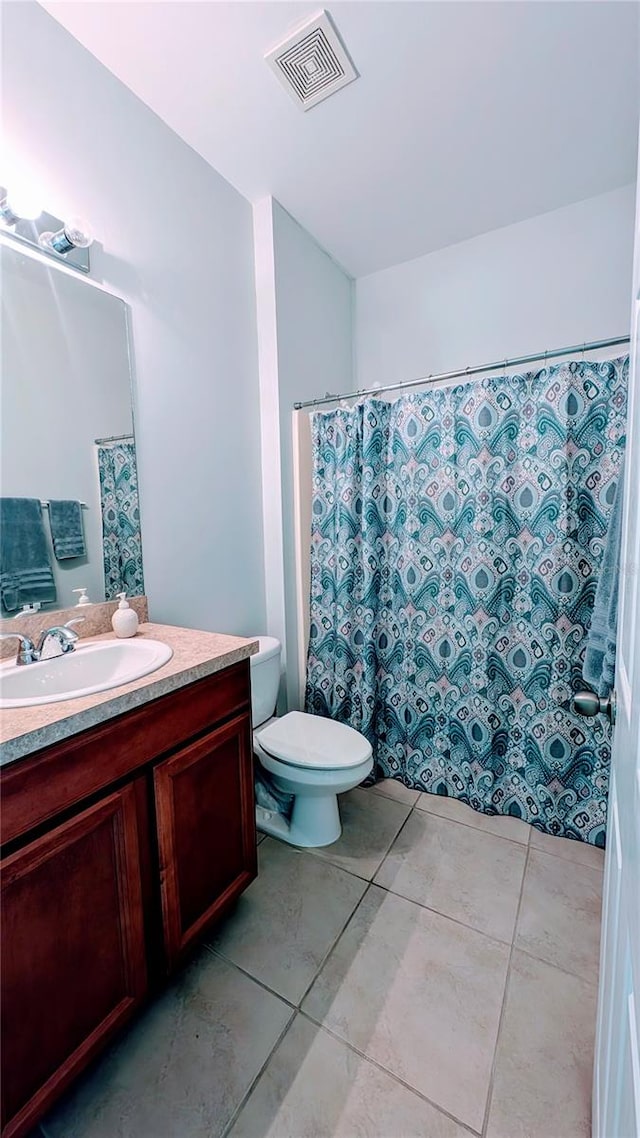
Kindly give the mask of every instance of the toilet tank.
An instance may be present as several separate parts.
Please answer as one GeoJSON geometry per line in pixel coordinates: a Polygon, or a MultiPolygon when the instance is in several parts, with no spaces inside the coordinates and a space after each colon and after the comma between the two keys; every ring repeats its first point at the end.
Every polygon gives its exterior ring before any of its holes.
{"type": "Polygon", "coordinates": [[[252,719],[254,729],[269,719],[274,713],[279,689],[280,677],[281,643],[275,637],[259,637],[259,651],[250,657],[251,687],[252,719]]]}

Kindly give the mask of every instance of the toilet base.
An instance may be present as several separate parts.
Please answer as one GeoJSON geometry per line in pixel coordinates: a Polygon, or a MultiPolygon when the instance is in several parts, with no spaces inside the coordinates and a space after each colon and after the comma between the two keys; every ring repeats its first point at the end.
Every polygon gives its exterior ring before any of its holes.
{"type": "Polygon", "coordinates": [[[294,797],[290,822],[281,816],[263,809],[256,812],[257,824],[259,829],[293,845],[304,848],[314,848],[330,845],[340,837],[342,830],[337,796],[355,788],[371,773],[373,762],[371,751],[363,761],[352,767],[311,767],[297,766],[268,754],[260,744],[260,731],[256,730],[253,737],[254,751],[262,767],[266,770],[277,789],[294,797]]]}
{"type": "Polygon", "coordinates": [[[296,846],[306,848],[315,848],[330,845],[340,837],[342,829],[337,798],[336,794],[303,794],[296,794],[290,821],[286,820],[283,816],[256,806],[256,823],[258,830],[296,846]]]}

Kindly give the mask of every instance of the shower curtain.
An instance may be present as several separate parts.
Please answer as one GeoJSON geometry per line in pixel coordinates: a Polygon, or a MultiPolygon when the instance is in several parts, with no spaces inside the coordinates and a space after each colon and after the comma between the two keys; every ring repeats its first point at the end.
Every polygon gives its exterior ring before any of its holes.
{"type": "Polygon", "coordinates": [[[362,731],[373,744],[377,775],[399,778],[408,787],[455,797],[484,812],[517,815],[546,832],[604,844],[611,730],[603,719],[585,720],[572,711],[572,695],[581,685],[582,658],[624,443],[628,357],[602,363],[572,362],[531,373],[501,377],[410,395],[391,402],[375,399],[313,416],[314,458],[311,551],[311,602],[306,701],[308,711],[333,717],[362,731]]]}
{"type": "Polygon", "coordinates": [[[144,586],[137,472],[135,446],[133,442],[118,442],[113,444],[101,445],[97,447],[103,535],[103,556],[106,600],[112,599],[120,592],[124,591],[133,596],[144,594],[144,586]]]}

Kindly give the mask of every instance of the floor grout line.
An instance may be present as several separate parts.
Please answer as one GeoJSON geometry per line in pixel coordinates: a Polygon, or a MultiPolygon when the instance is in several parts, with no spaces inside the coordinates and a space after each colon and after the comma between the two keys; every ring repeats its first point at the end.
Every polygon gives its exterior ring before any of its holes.
{"type": "MultiPolygon", "coordinates": [[[[499,814],[491,815],[476,811],[465,803],[461,804],[480,817],[499,819],[503,817],[522,822],[528,829],[527,841],[522,841],[495,832],[461,819],[450,817],[427,808],[418,806],[419,798],[411,805],[410,810],[417,810],[419,814],[429,814],[447,821],[454,821],[471,829],[486,833],[521,846],[529,846],[533,849],[545,854],[589,868],[601,870],[602,867],[593,866],[578,858],[567,857],[565,853],[554,852],[535,845],[531,843],[531,836],[535,833],[539,833],[544,837],[555,838],[556,836],[548,834],[522,819],[518,819],[513,815],[503,815],[499,814]]],[[[381,790],[376,789],[372,786],[360,788],[404,805],[408,805],[381,790]]],[[[556,840],[563,841],[568,845],[585,846],[588,848],[598,848],[587,843],[574,841],[558,836],[556,840]]],[[[452,801],[461,801],[451,796],[443,796],[432,794],[427,791],[418,791],[418,795],[424,795],[428,798],[448,798],[452,801]]],[[[399,784],[404,786],[404,782],[399,784]]]]}
{"type": "MultiPolygon", "coordinates": [[[[421,808],[416,805],[411,809],[417,811],[418,815],[426,815],[459,825],[478,833],[497,838],[503,841],[507,841],[521,848],[528,848],[530,844],[530,833],[526,842],[496,833],[460,819],[450,817],[427,809],[421,808]]],[[[488,817],[495,817],[491,816],[482,815],[488,817]]]]}
{"type": "Polygon", "coordinates": [[[364,890],[350,914],[346,918],[335,938],[331,943],[316,970],[297,1003],[285,996],[256,976],[246,968],[236,962],[221,949],[217,949],[207,942],[203,945],[213,956],[229,964],[248,978],[254,981],[262,988],[282,1001],[295,1010],[300,1010],[302,1004],[323,969],[334,949],[338,943],[367,893],[372,883],[366,880],[364,890]]]}
{"type": "Polygon", "coordinates": [[[565,976],[578,980],[597,990],[599,982],[599,967],[598,970],[598,975],[593,981],[580,974],[572,971],[533,953],[530,949],[524,948],[514,942],[513,949],[526,956],[530,959],[538,963],[543,963],[548,967],[553,968],[561,973],[565,976]]]}
{"type": "Polygon", "coordinates": [[[506,1013],[506,1009],[511,980],[512,966],[519,919],[520,915],[531,846],[527,845],[526,856],[523,871],[510,951],[505,980],[505,984],[498,1025],[485,1106],[485,1110],[482,1129],[482,1138],[486,1138],[487,1129],[489,1120],[494,1088],[498,1054],[502,1030],[506,1013]]]}
{"type": "MultiPolygon", "coordinates": [[[[407,808],[407,814],[396,833],[393,836],[380,861],[373,871],[371,877],[367,877],[352,870],[339,863],[331,861],[328,856],[320,855],[314,852],[313,848],[309,848],[308,853],[322,861],[328,862],[337,868],[341,869],[370,884],[375,876],[379,871],[394,844],[398,839],[408,820],[414,808],[386,797],[386,801],[394,801],[399,805],[403,806],[407,808]]],[[[331,847],[322,847],[330,850],[331,847]]],[[[381,794],[377,797],[384,797],[381,794]]]]}
{"type": "MultiPolygon", "coordinates": [[[[375,880],[375,876],[381,869],[393,846],[400,836],[415,808],[410,808],[409,812],[375,872],[373,878],[365,878],[343,866],[339,866],[332,862],[328,863],[328,859],[323,858],[319,859],[324,861],[336,868],[341,869],[358,880],[366,883],[367,887],[355,908],[345,923],[338,936],[325,957],[321,966],[306,990],[303,997],[303,1001],[332,952],[367,893],[368,887],[373,886],[400,899],[452,922],[479,935],[485,937],[491,941],[504,947],[510,947],[513,941],[519,909],[516,912],[511,940],[503,940],[493,934],[478,928],[450,914],[423,903],[396,891],[392,887],[383,885],[375,880]]],[[[525,869],[528,861],[527,855],[528,846],[523,843],[512,841],[513,845],[525,851],[525,869]]],[[[220,952],[224,959],[230,959],[220,952]]],[[[426,812],[418,810],[418,815],[426,812]]],[[[447,821],[455,821],[451,819],[443,819],[447,821]]],[[[245,974],[252,976],[251,972],[245,974]]],[[[469,829],[476,829],[474,826],[469,829]]]]}
{"type": "Polygon", "coordinates": [[[367,1053],[356,1046],[324,1023],[314,1018],[310,1013],[300,1010],[298,1014],[304,1018],[314,1026],[319,1028],[359,1057],[369,1063],[388,1076],[394,1081],[417,1096],[440,1113],[454,1122],[476,1138],[481,1138],[481,1132],[475,1129],[458,1117],[436,1102],[412,1085],[404,1080],[390,1069],[367,1053]]]}
{"type": "MultiPolygon", "coordinates": [[[[423,903],[396,891],[390,887],[382,885],[372,880],[371,885],[415,906],[451,922],[488,939],[495,943],[507,948],[511,946],[512,940],[505,940],[495,935],[468,923],[448,913],[423,903]]],[[[514,935],[517,918],[517,912],[514,922],[514,935]]]]}
{"type": "Polygon", "coordinates": [[[302,1005],[316,982],[325,966],[328,962],[357,912],[367,896],[372,884],[370,881],[367,887],[344,925],[339,936],[338,936],[325,957],[322,966],[318,971],[306,989],[299,1006],[299,1010],[302,1011],[302,1005]]]}
{"type": "Polygon", "coordinates": [[[320,966],[307,986],[302,996],[298,1005],[298,1009],[301,1010],[302,1004],[321,973],[337,945],[346,931],[347,928],[368,892],[372,882],[368,882],[366,887],[353,910],[345,921],[339,933],[329,948],[324,957],[320,966]]]}
{"type": "MultiPolygon", "coordinates": [[[[511,948],[512,941],[503,940],[487,932],[465,922],[449,914],[433,908],[373,881],[365,880],[366,888],[324,956],[321,963],[297,1004],[234,960],[221,949],[216,949],[210,944],[204,942],[203,947],[216,957],[231,965],[247,977],[294,1009],[301,1010],[303,1003],[328,961],[371,888],[375,888],[426,912],[438,916],[480,936],[503,948],[511,948]]],[[[514,924],[514,937],[517,920],[517,913],[514,924]]],[[[569,975],[576,975],[559,969],[569,975]]]]}
{"type": "MultiPolygon", "coordinates": [[[[265,837],[267,842],[271,841],[277,843],[281,846],[294,850],[296,853],[308,856],[313,857],[315,863],[323,863],[334,869],[344,872],[360,881],[370,884],[371,879],[361,874],[356,873],[353,869],[349,869],[335,861],[331,861],[328,857],[322,856],[314,852],[314,848],[310,847],[302,847],[296,846],[275,835],[266,835],[265,837]]],[[[374,872],[378,872],[379,865],[374,872]]],[[[386,858],[388,852],[383,856],[386,858]]],[[[330,848],[328,847],[318,847],[321,848],[330,848]]],[[[259,876],[255,880],[259,880],[259,876]]]]}
{"type": "MultiPolygon", "coordinates": [[[[401,806],[408,807],[408,813],[401,826],[383,855],[382,859],[371,877],[367,877],[341,863],[332,861],[328,856],[317,855],[313,848],[297,847],[273,835],[264,835],[263,839],[269,837],[281,844],[318,858],[355,877],[368,883],[374,883],[374,879],[408,821],[412,813],[417,812],[417,816],[424,818],[425,814],[434,817],[463,826],[475,832],[498,838],[520,848],[537,852],[561,861],[568,861],[572,864],[578,865],[596,872],[603,872],[599,867],[589,865],[583,861],[567,857],[559,853],[554,853],[531,844],[531,836],[537,829],[529,823],[523,823],[528,826],[529,834],[526,842],[513,838],[498,834],[463,820],[449,817],[430,810],[422,809],[416,804],[410,805],[370,787],[358,787],[358,788],[401,806]]],[[[500,817],[500,815],[487,815],[487,817],[500,817]]]]}
{"type": "MultiPolygon", "coordinates": [[[[403,830],[407,824],[411,815],[417,808],[412,806],[406,819],[380,864],[369,884],[383,890],[408,902],[453,922],[469,930],[477,933],[502,946],[508,946],[513,943],[519,911],[520,895],[515,917],[511,941],[503,940],[496,936],[467,923],[447,913],[425,904],[396,891],[392,887],[383,885],[375,880],[375,876],[379,872],[403,830]]],[[[514,845],[525,851],[525,858],[523,870],[523,878],[521,882],[521,890],[527,863],[529,846],[507,838],[514,845]]],[[[418,817],[426,812],[418,810],[418,817]]],[[[467,828],[477,830],[476,826],[467,828]]],[[[443,819],[447,821],[455,821],[452,819],[443,819]]]]}
{"type": "Polygon", "coordinates": [[[292,1013],[287,1022],[254,1078],[240,1102],[237,1108],[232,1114],[221,1132],[220,1138],[226,1138],[230,1131],[232,1129],[266,1069],[268,1064],[288,1032],[296,1017],[297,1011],[293,1008],[292,1013]]]}
{"type": "MultiPolygon", "coordinates": [[[[360,787],[360,789],[373,793],[379,796],[395,802],[401,805],[405,805],[411,808],[415,807],[415,802],[411,803],[405,801],[374,786],[369,787],[360,787]]],[[[417,791],[415,793],[418,795],[423,792],[417,791]]],[[[418,800],[416,797],[416,803],[418,800]]]]}
{"type": "Polygon", "coordinates": [[[560,854],[555,854],[548,851],[537,846],[533,845],[531,849],[533,853],[558,861],[584,869],[592,873],[598,873],[602,878],[604,870],[604,864],[602,867],[589,865],[583,861],[580,861],[568,858],[560,854]]]}
{"type": "Polygon", "coordinates": [[[269,994],[274,996],[294,1011],[298,1010],[299,1006],[250,972],[245,968],[219,950],[214,948],[208,944],[202,945],[211,955],[229,965],[256,984],[269,994]]]}

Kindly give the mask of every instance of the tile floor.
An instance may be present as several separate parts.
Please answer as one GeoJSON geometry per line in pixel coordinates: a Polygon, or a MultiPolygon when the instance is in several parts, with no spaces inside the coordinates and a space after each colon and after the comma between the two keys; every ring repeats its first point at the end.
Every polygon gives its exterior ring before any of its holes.
{"type": "Polygon", "coordinates": [[[541,835],[516,819],[487,818],[454,801],[423,795],[389,781],[369,790],[358,789],[342,797],[343,837],[330,848],[303,852],[266,837],[259,843],[260,874],[229,918],[165,992],[48,1117],[41,1129],[46,1138],[445,1138],[588,1138],[598,958],[603,854],[591,847],[541,835]]]}

